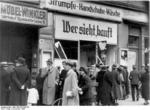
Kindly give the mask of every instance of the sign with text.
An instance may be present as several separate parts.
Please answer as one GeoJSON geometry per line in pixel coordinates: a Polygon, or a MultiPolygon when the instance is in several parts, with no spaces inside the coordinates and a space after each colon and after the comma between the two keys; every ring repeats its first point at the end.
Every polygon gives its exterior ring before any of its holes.
{"type": "Polygon", "coordinates": [[[107,44],[112,44],[117,45],[117,24],[106,22],[95,21],[93,20],[84,19],[76,17],[69,17],[58,15],[56,15],[55,18],[55,38],[58,39],[72,40],[79,41],[77,40],[94,41],[98,41],[96,42],[103,41],[107,41],[107,44]]]}
{"type": "Polygon", "coordinates": [[[82,2],[71,0],[65,0],[67,1],[61,0],[42,0],[41,5],[42,8],[48,8],[46,9],[57,11],[70,13],[74,14],[87,16],[99,18],[110,20],[121,22],[122,20],[123,13],[121,9],[116,8],[108,6],[103,5],[99,5],[87,2],[82,2]]]}
{"type": "Polygon", "coordinates": [[[15,22],[19,23],[28,24],[42,26],[47,26],[47,12],[44,10],[39,9],[35,8],[28,7],[24,6],[16,5],[13,4],[0,2],[0,20],[4,21],[15,22]]]}

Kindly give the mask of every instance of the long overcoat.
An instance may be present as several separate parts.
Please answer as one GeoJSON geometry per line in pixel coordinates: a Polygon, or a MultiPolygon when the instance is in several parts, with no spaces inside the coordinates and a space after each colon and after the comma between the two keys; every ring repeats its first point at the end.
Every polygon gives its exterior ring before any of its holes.
{"type": "Polygon", "coordinates": [[[150,93],[149,89],[150,83],[149,85],[150,81],[150,77],[149,73],[146,72],[141,75],[141,80],[142,86],[141,87],[142,93],[142,97],[147,100],[148,100],[150,95],[148,94],[150,94],[149,91],[150,93]]]}
{"type": "Polygon", "coordinates": [[[80,95],[80,105],[90,105],[91,103],[92,96],[91,93],[92,95],[91,84],[91,80],[89,76],[87,75],[83,76],[80,76],[79,80],[79,84],[78,84],[81,89],[82,89],[83,93],[83,94],[80,95]]]}
{"type": "Polygon", "coordinates": [[[58,82],[59,76],[59,71],[57,70],[58,69],[52,66],[50,70],[47,69],[49,68],[46,68],[42,69],[42,77],[46,77],[45,78],[43,85],[43,104],[48,105],[54,104],[53,103],[55,99],[56,85],[57,80],[58,82]]]}
{"type": "Polygon", "coordinates": [[[11,81],[10,85],[11,89],[10,92],[9,105],[27,105],[27,87],[31,86],[30,85],[30,81],[31,79],[29,69],[25,66],[20,66],[15,68],[14,69],[14,70],[11,74],[11,81]],[[21,87],[23,85],[25,85],[25,89],[22,90],[21,87]]]}
{"type": "Polygon", "coordinates": [[[113,69],[111,73],[112,77],[113,88],[112,88],[114,93],[114,97],[115,99],[119,99],[121,97],[120,88],[120,82],[119,75],[118,71],[114,70],[113,69]]]}
{"type": "Polygon", "coordinates": [[[102,90],[103,82],[104,75],[106,71],[101,71],[99,72],[98,73],[98,74],[96,78],[96,82],[98,82],[97,93],[97,101],[100,101],[102,98],[102,94],[103,88],[102,90]]]}
{"type": "Polygon", "coordinates": [[[113,102],[112,101],[111,92],[113,84],[112,81],[112,76],[110,72],[108,71],[106,71],[106,74],[105,72],[103,82],[102,89],[103,91],[102,92],[101,101],[102,105],[112,105],[113,102]]]}
{"type": "Polygon", "coordinates": [[[8,105],[9,94],[10,90],[9,91],[10,83],[10,73],[5,70],[4,69],[0,67],[0,105],[8,105]]]}
{"type": "Polygon", "coordinates": [[[75,72],[71,69],[67,72],[67,75],[65,81],[63,90],[63,94],[62,105],[65,106],[78,106],[79,104],[79,99],[78,88],[79,90],[77,76],[75,72]],[[73,93],[73,97],[67,97],[66,93],[69,91],[71,91],[73,93]]]}

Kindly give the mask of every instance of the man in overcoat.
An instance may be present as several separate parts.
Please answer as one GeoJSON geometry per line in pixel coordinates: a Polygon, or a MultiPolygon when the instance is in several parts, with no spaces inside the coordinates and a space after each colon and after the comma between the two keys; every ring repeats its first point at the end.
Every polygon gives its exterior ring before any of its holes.
{"type": "Polygon", "coordinates": [[[52,59],[48,59],[47,62],[47,67],[42,69],[42,77],[46,77],[45,78],[43,85],[43,104],[46,105],[52,105],[54,103],[56,90],[56,85],[58,84],[59,78],[59,72],[57,68],[53,66],[53,62],[52,59]]]}
{"type": "Polygon", "coordinates": [[[31,81],[30,72],[26,65],[25,60],[23,57],[19,57],[16,61],[16,67],[15,67],[13,72],[11,74],[11,81],[10,85],[11,89],[10,92],[9,105],[19,105],[17,106],[22,105],[20,106],[24,105],[27,105],[27,89],[30,85],[30,79],[31,81]]]}
{"type": "MultiPolygon", "coordinates": [[[[112,76],[111,72],[107,69],[105,74],[104,75],[102,88],[102,92],[101,103],[103,105],[113,105],[113,102],[111,92],[113,85],[112,76]]],[[[106,68],[108,68],[107,65],[106,68]]]]}
{"type": "Polygon", "coordinates": [[[66,63],[66,68],[68,72],[67,73],[67,74],[64,85],[63,92],[62,105],[65,106],[79,106],[79,91],[78,82],[77,75],[72,68],[73,67],[73,63],[69,61],[67,62],[66,63]]]}
{"type": "Polygon", "coordinates": [[[145,74],[144,72],[141,76],[141,80],[140,78],[142,84],[141,89],[142,94],[142,98],[144,98],[145,102],[144,101],[144,105],[148,105],[150,103],[148,101],[150,97],[150,89],[149,91],[150,87],[150,75],[148,67],[149,68],[147,65],[145,68],[145,74]]]}
{"type": "Polygon", "coordinates": [[[138,102],[139,98],[139,88],[138,88],[140,80],[140,75],[138,71],[137,72],[136,67],[137,66],[133,65],[133,71],[130,72],[130,74],[129,78],[131,81],[131,86],[132,96],[132,100],[135,101],[135,89],[137,94],[136,95],[136,99],[138,102]]]}
{"type": "Polygon", "coordinates": [[[120,97],[120,88],[119,87],[120,83],[119,74],[117,70],[117,65],[113,64],[112,67],[112,71],[111,72],[113,85],[112,89],[113,89],[114,96],[113,103],[114,105],[118,105],[117,101],[120,97]]]}
{"type": "Polygon", "coordinates": [[[8,105],[9,94],[10,88],[10,73],[6,70],[8,69],[8,65],[6,64],[2,64],[1,62],[0,67],[0,105],[5,106],[3,105],[8,105]]]}

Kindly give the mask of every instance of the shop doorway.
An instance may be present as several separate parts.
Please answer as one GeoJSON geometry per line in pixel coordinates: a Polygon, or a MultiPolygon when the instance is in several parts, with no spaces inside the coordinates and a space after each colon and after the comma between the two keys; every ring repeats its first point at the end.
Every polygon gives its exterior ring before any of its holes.
{"type": "Polygon", "coordinates": [[[86,41],[80,41],[80,65],[82,65],[84,67],[88,67],[95,64],[96,62],[96,42],[86,41]]]}
{"type": "Polygon", "coordinates": [[[0,62],[4,61],[9,62],[14,62],[15,59],[19,56],[21,56],[25,58],[26,60],[27,66],[31,69],[32,66],[33,52],[37,53],[36,52],[38,45],[38,29],[39,28],[26,25],[14,23],[2,22],[0,22],[0,31],[1,29],[0,38],[0,62]]]}

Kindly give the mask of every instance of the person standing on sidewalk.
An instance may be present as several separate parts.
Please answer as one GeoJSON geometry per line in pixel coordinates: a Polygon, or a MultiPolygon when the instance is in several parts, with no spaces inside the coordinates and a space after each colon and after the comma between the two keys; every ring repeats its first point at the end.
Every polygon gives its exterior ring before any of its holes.
{"type": "Polygon", "coordinates": [[[86,106],[84,105],[88,106],[86,105],[91,105],[91,96],[92,98],[91,93],[91,81],[90,77],[89,77],[87,72],[84,67],[80,67],[79,72],[80,77],[79,82],[79,87],[80,87],[82,91],[79,96],[80,98],[80,105],[83,106],[81,105],[86,106]]]}
{"type": "Polygon", "coordinates": [[[136,67],[137,66],[133,65],[133,69],[130,73],[129,80],[130,78],[131,84],[132,98],[133,101],[135,101],[135,89],[137,94],[136,97],[137,102],[139,99],[139,89],[138,85],[139,87],[140,77],[139,73],[136,69],[136,67]]]}
{"type": "Polygon", "coordinates": [[[58,83],[59,76],[59,72],[57,68],[53,66],[53,62],[52,59],[48,59],[47,62],[47,67],[42,69],[42,77],[46,77],[45,78],[43,85],[43,104],[46,105],[52,105],[55,99],[56,86],[58,83]]]}
{"type": "Polygon", "coordinates": [[[149,92],[149,85],[150,77],[149,72],[149,68],[147,65],[145,68],[145,74],[144,72],[141,76],[141,80],[142,86],[141,85],[142,98],[144,98],[145,102],[144,105],[148,105],[150,103],[148,101],[150,97],[149,94],[150,90],[149,92]]]}
{"type": "Polygon", "coordinates": [[[16,67],[15,67],[13,72],[11,74],[11,79],[10,88],[11,86],[9,101],[9,105],[15,105],[19,106],[20,104],[20,106],[27,105],[27,89],[30,85],[31,78],[29,69],[27,68],[26,61],[23,57],[19,57],[16,61],[16,67]]]}
{"type": "Polygon", "coordinates": [[[120,97],[120,87],[119,89],[120,83],[119,72],[117,70],[117,65],[113,64],[112,67],[112,72],[111,70],[112,77],[113,87],[112,87],[114,95],[113,103],[114,105],[118,105],[117,101],[120,97]]]}
{"type": "Polygon", "coordinates": [[[63,61],[62,63],[63,69],[60,74],[59,76],[59,80],[57,88],[55,100],[57,100],[61,98],[62,98],[63,87],[64,85],[65,79],[67,74],[66,65],[66,61],[63,61]]]}
{"type": "Polygon", "coordinates": [[[68,72],[67,71],[67,76],[66,76],[63,89],[63,93],[62,104],[64,106],[79,106],[79,91],[78,82],[77,75],[72,68],[73,67],[73,63],[69,61],[67,62],[66,63],[66,69],[68,72]]]}

